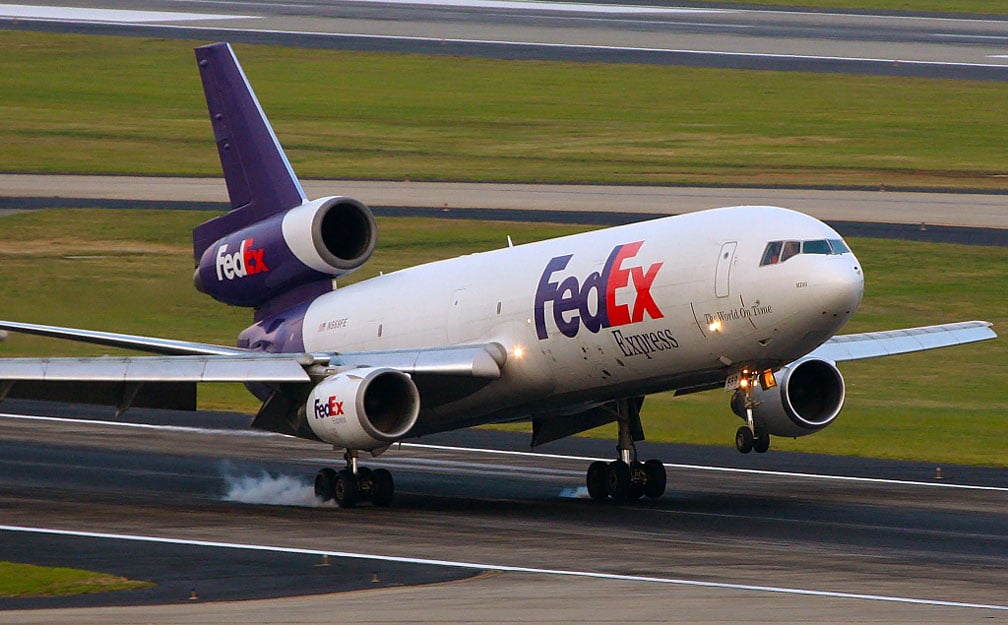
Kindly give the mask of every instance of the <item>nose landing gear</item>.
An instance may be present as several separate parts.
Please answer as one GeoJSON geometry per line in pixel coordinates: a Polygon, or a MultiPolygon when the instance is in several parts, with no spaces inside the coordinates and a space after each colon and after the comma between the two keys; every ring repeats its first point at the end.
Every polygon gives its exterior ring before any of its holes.
{"type": "Polygon", "coordinates": [[[609,463],[598,461],[591,463],[587,471],[586,482],[588,493],[593,500],[600,501],[610,498],[617,501],[635,500],[645,496],[649,498],[659,498],[664,493],[667,481],[667,474],[662,462],[655,459],[639,462],[634,442],[645,439],[640,419],[640,411],[643,401],[641,397],[617,400],[614,405],[619,434],[617,447],[618,459],[609,463]]]}
{"type": "Polygon", "coordinates": [[[754,419],[754,408],[760,404],[753,397],[753,390],[761,377],[759,372],[743,369],[740,374],[739,389],[743,392],[746,424],[737,430],[735,440],[737,450],[741,453],[746,454],[754,450],[758,453],[764,453],[768,451],[770,446],[770,434],[758,423],[754,419]]]}

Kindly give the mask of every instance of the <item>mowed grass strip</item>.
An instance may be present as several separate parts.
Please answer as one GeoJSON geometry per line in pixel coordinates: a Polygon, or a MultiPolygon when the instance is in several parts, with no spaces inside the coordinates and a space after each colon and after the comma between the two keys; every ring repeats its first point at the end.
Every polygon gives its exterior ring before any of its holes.
{"type": "MultiPolygon", "coordinates": [[[[13,215],[0,219],[0,318],[229,344],[250,321],[250,311],[217,303],[191,286],[190,228],[212,215],[204,212],[152,211],[52,210],[13,215]]],[[[957,463],[1008,466],[1008,439],[1003,433],[1008,413],[1008,399],[999,383],[1008,378],[1008,342],[999,340],[919,354],[842,364],[848,391],[847,406],[835,424],[818,434],[794,440],[775,438],[774,449],[957,463]]],[[[991,320],[1002,335],[1008,330],[1008,310],[1004,305],[1004,285],[1008,279],[1008,249],[862,239],[850,241],[864,268],[867,281],[865,299],[847,332],[870,331],[975,319],[991,320]]],[[[378,249],[371,261],[345,283],[424,262],[503,247],[509,234],[517,244],[589,229],[581,226],[480,221],[380,218],[378,249]]],[[[729,445],[741,421],[730,412],[727,393],[716,391],[679,397],[666,393],[648,397],[643,416],[648,440],[729,445]]],[[[111,349],[13,334],[0,348],[0,357],[110,354],[111,349]]],[[[255,412],[258,404],[239,386],[205,385],[200,390],[201,407],[255,412]]],[[[600,428],[591,435],[613,437],[612,428],[600,428]]]]}
{"type": "Polygon", "coordinates": [[[150,582],[130,580],[119,576],[71,568],[55,567],[47,567],[9,562],[0,562],[0,598],[31,597],[54,597],[151,588],[156,585],[150,582]]]}
{"type": "MultiPolygon", "coordinates": [[[[295,49],[238,45],[236,51],[299,176],[384,179],[824,186],[1006,188],[1008,129],[1001,112],[1008,109],[1008,84],[1001,83],[610,64],[519,61],[295,49]]],[[[219,176],[219,166],[190,41],[0,32],[0,142],[0,171],[219,176]]]]}

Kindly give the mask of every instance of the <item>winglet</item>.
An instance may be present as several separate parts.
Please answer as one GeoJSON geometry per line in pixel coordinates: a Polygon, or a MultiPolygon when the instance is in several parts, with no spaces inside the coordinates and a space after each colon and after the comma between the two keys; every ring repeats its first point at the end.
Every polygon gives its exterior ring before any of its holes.
{"type": "Polygon", "coordinates": [[[307,198],[229,43],[216,43],[196,48],[195,52],[232,209],[230,213],[201,225],[194,230],[194,257],[198,260],[205,249],[221,237],[272,215],[302,204],[307,198]]]}

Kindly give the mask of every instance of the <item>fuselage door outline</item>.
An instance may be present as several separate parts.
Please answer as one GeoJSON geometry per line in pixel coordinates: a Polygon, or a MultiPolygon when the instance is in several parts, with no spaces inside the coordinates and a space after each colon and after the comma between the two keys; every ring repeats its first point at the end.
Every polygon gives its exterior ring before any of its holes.
{"type": "Polygon", "coordinates": [[[715,283],[715,297],[722,298],[730,296],[730,279],[731,269],[734,259],[735,250],[737,246],[737,241],[730,241],[724,243],[721,247],[716,268],[715,283]]]}

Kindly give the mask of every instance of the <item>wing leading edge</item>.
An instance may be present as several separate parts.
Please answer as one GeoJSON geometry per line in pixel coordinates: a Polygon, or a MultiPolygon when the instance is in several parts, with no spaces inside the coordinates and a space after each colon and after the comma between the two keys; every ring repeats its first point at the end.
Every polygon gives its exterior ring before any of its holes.
{"type": "Polygon", "coordinates": [[[14,332],[120,348],[167,355],[224,355],[243,354],[247,351],[240,348],[143,336],[96,331],[64,327],[6,321],[0,321],[0,330],[8,330],[14,332]]]}
{"type": "Polygon", "coordinates": [[[842,335],[835,336],[813,351],[810,356],[838,362],[874,358],[916,352],[993,339],[997,337],[990,322],[982,321],[963,322],[887,331],[842,335]]]}

